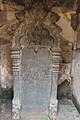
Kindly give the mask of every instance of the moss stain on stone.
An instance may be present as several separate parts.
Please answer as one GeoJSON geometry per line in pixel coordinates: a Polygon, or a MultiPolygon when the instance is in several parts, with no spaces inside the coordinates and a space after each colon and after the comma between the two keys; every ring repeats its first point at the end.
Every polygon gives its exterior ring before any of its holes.
{"type": "Polygon", "coordinates": [[[13,95],[13,89],[11,88],[1,88],[0,86],[0,103],[3,103],[10,99],[12,99],[13,95]]]}

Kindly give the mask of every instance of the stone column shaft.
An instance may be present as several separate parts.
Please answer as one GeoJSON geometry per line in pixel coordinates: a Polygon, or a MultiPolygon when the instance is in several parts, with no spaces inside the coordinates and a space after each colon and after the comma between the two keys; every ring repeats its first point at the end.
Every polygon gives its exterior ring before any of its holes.
{"type": "Polygon", "coordinates": [[[14,88],[14,97],[12,103],[12,110],[13,114],[12,119],[19,120],[20,116],[21,103],[20,98],[20,82],[19,78],[20,70],[20,47],[15,47],[13,48],[12,49],[12,53],[11,51],[12,55],[12,59],[13,73],[14,85],[13,90],[14,88]]]}
{"type": "Polygon", "coordinates": [[[53,49],[52,52],[52,82],[51,86],[52,84],[51,93],[51,98],[49,110],[50,113],[49,114],[51,120],[57,120],[57,107],[58,103],[57,96],[57,84],[58,78],[59,68],[60,58],[60,54],[58,50],[53,49]]]}

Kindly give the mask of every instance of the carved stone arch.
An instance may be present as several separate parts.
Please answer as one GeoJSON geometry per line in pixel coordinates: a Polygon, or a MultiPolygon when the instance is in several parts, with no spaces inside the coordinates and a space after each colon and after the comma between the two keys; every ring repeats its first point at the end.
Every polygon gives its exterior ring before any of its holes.
{"type": "Polygon", "coordinates": [[[50,45],[55,47],[56,48],[60,47],[59,46],[59,41],[60,43],[59,39],[60,37],[59,36],[59,32],[57,35],[57,32],[54,32],[57,30],[53,29],[55,30],[51,30],[51,28],[42,23],[38,22],[38,24],[34,23],[34,22],[29,25],[25,25],[27,24],[24,22],[20,24],[20,25],[15,32],[14,36],[13,37],[13,45],[14,47],[21,46],[21,44],[20,40],[22,40],[23,38],[23,41],[25,36],[27,43],[29,42],[29,45],[31,41],[32,42],[31,40],[33,39],[34,42],[36,42],[36,45],[40,45],[39,42],[40,42],[44,39],[45,44],[47,42],[51,42],[51,39],[53,39],[53,43],[50,43],[50,45]]]}

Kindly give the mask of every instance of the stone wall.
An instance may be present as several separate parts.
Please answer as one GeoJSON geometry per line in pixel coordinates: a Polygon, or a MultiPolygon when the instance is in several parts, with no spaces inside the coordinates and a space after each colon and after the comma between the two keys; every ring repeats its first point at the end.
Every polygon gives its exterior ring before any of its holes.
{"type": "Polygon", "coordinates": [[[1,87],[3,88],[7,88],[7,87],[11,88],[12,86],[12,70],[11,57],[10,45],[11,46],[10,44],[5,44],[7,45],[2,45],[1,48],[1,87]]]}
{"type": "Polygon", "coordinates": [[[71,77],[71,66],[72,60],[73,50],[72,52],[73,43],[65,40],[64,39],[62,40],[61,38],[61,54],[62,60],[61,61],[59,74],[58,89],[58,97],[62,98],[60,97],[66,97],[71,98],[72,90],[71,92],[72,87],[71,89],[72,82],[71,77]]]}
{"type": "Polygon", "coordinates": [[[6,5],[0,4],[0,86],[3,88],[12,88],[13,83],[12,78],[12,68],[11,53],[11,49],[10,51],[11,46],[12,42],[11,44],[13,33],[14,33],[14,29],[16,29],[16,24],[18,23],[16,18],[15,16],[14,9],[11,7],[6,5]]]}
{"type": "Polygon", "coordinates": [[[75,13],[76,12],[72,10],[68,11],[64,11],[66,10],[59,8],[55,9],[57,8],[53,8],[53,11],[57,12],[59,14],[60,18],[61,19],[57,22],[57,26],[58,25],[60,26],[62,30],[61,35],[61,40],[60,44],[61,52],[61,56],[62,58],[60,66],[59,80],[58,83],[58,97],[66,97],[71,98],[72,94],[72,86],[71,88],[72,84],[71,74],[72,64],[73,51],[74,41],[74,31],[71,26],[71,15],[75,13]]]}

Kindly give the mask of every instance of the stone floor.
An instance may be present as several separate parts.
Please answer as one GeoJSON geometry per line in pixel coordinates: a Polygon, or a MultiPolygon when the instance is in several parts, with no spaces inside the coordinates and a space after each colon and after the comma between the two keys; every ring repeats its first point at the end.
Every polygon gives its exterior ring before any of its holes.
{"type": "Polygon", "coordinates": [[[70,100],[62,99],[64,100],[60,100],[59,103],[59,107],[58,116],[58,120],[80,120],[80,115],[74,105],[72,101],[70,100]]]}
{"type": "MultiPolygon", "coordinates": [[[[59,103],[58,119],[59,120],[80,120],[80,116],[77,110],[71,100],[70,100],[62,99],[64,100],[60,100],[59,103]]],[[[11,101],[9,101],[5,103],[1,103],[0,106],[0,120],[11,120],[11,101]]],[[[21,119],[24,120],[24,119],[25,118],[21,119]]],[[[45,120],[47,120],[46,118],[45,120]]]]}
{"type": "Polygon", "coordinates": [[[11,101],[9,99],[9,101],[2,103],[0,103],[0,120],[11,120],[11,101]]]}

